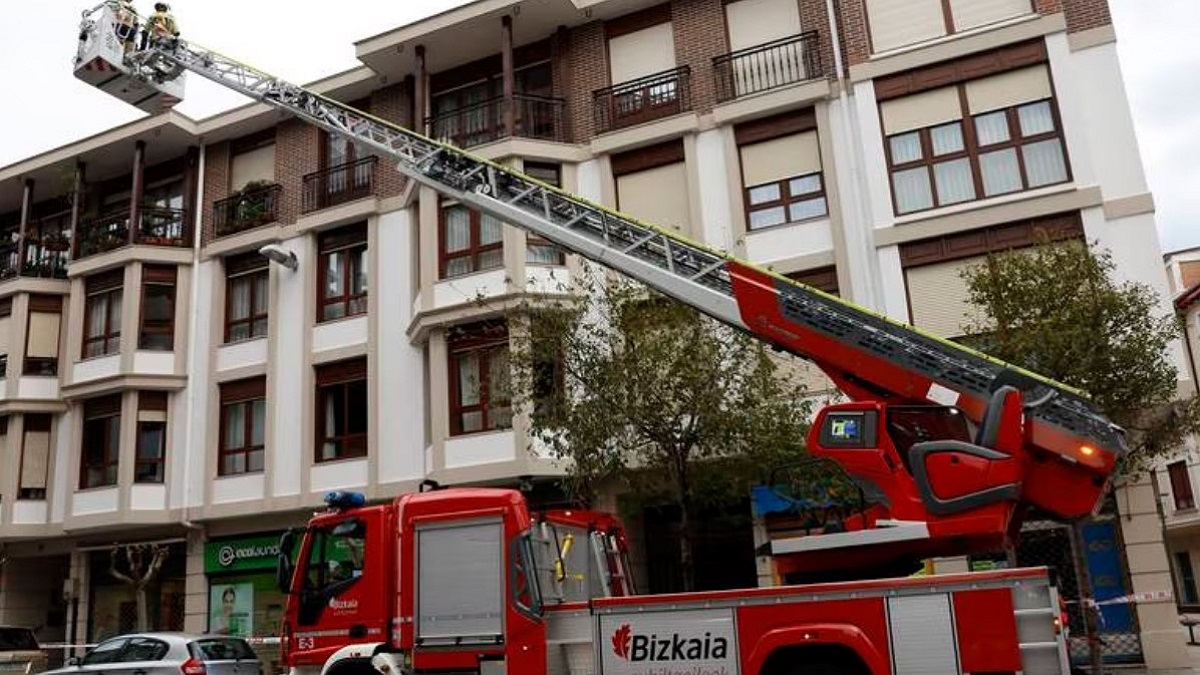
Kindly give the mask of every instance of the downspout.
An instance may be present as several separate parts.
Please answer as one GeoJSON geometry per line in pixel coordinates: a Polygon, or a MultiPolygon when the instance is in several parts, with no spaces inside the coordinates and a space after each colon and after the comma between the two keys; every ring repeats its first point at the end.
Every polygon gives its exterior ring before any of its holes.
{"type": "Polygon", "coordinates": [[[853,298],[858,302],[886,314],[886,305],[879,283],[879,275],[872,271],[877,254],[867,237],[870,225],[863,211],[863,202],[869,192],[864,186],[858,154],[862,146],[857,127],[852,121],[849,98],[847,92],[850,83],[845,73],[841,50],[840,29],[837,18],[834,0],[825,0],[827,16],[832,44],[840,111],[841,122],[850,138],[851,147],[843,161],[847,162],[855,193],[849,201],[851,213],[842,227],[847,234],[853,230],[854,247],[864,258],[864,267],[867,272],[867,298],[853,298]]]}
{"type": "MultiPolygon", "coordinates": [[[[190,286],[190,302],[189,309],[192,319],[189,325],[191,334],[188,341],[187,370],[189,377],[186,400],[185,443],[187,449],[183,466],[183,487],[182,524],[189,529],[203,529],[189,520],[191,463],[194,449],[193,421],[197,403],[197,387],[190,374],[195,373],[198,359],[197,336],[202,328],[196,324],[195,318],[199,300],[199,270],[203,219],[202,219],[206,162],[206,145],[201,141],[199,156],[195,206],[193,217],[192,268],[192,282],[190,286]]],[[[198,448],[202,454],[205,448],[198,448]]]]}

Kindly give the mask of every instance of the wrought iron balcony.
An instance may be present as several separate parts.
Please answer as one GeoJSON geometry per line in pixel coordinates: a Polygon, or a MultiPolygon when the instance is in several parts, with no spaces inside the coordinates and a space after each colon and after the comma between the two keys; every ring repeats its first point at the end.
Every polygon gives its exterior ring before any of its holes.
{"type": "Polygon", "coordinates": [[[691,109],[690,68],[684,66],[596,91],[593,95],[594,107],[594,119],[597,133],[602,133],[681,113],[691,109]]]}
{"type": "MultiPolygon", "coordinates": [[[[505,98],[499,97],[430,117],[426,120],[430,135],[434,138],[447,141],[459,147],[469,147],[496,141],[508,136],[504,120],[505,98]]],[[[562,142],[566,142],[568,137],[565,114],[565,100],[524,94],[514,94],[513,103],[515,123],[512,136],[562,142]]]]}
{"type": "Polygon", "coordinates": [[[186,212],[182,209],[148,206],[143,206],[140,211],[137,225],[131,235],[131,213],[127,210],[83,221],[79,224],[77,259],[102,253],[133,244],[176,247],[187,247],[191,245],[186,224],[186,212]]]}
{"type": "Polygon", "coordinates": [[[718,102],[725,102],[736,98],[822,77],[824,73],[822,68],[817,31],[810,31],[802,34],[785,38],[713,58],[716,95],[718,102]]]}
{"type": "Polygon", "coordinates": [[[277,208],[282,187],[277,184],[258,186],[250,184],[234,195],[214,202],[213,207],[214,230],[217,236],[226,236],[254,228],[275,221],[277,217],[277,208]]]}
{"type": "Polygon", "coordinates": [[[369,196],[375,192],[375,169],[378,159],[375,155],[362,159],[332,167],[303,176],[302,212],[307,213],[369,196]]]}

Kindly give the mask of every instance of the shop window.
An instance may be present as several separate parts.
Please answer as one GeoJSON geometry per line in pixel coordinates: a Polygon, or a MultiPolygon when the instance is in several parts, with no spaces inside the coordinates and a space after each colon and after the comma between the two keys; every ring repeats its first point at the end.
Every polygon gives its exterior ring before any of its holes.
{"type": "Polygon", "coordinates": [[[120,349],[123,275],[122,269],[111,272],[88,277],[85,283],[86,292],[84,326],[83,357],[88,358],[118,353],[120,349]]]}
{"type": "Polygon", "coordinates": [[[29,298],[27,340],[23,367],[24,375],[35,376],[56,376],[57,372],[62,306],[62,298],[58,296],[33,294],[29,298]]]}
{"type": "Polygon", "coordinates": [[[319,276],[319,320],[323,321],[364,314],[367,310],[368,270],[367,232],[365,223],[322,234],[319,240],[320,261],[319,276]]]}
{"type": "Polygon", "coordinates": [[[226,278],[226,306],[225,339],[226,343],[262,337],[267,335],[270,298],[269,291],[269,273],[267,260],[255,252],[231,257],[225,260],[226,278]]]}
{"type": "Polygon", "coordinates": [[[80,488],[85,489],[117,485],[121,418],[121,399],[119,394],[89,400],[84,403],[84,417],[81,452],[81,465],[80,488]]]}
{"type": "Polygon", "coordinates": [[[315,462],[321,462],[367,456],[368,420],[367,365],[365,357],[316,367],[316,434],[317,444],[315,462]]]}
{"type": "Polygon", "coordinates": [[[45,500],[47,492],[48,468],[50,453],[52,416],[48,414],[25,414],[23,422],[24,426],[21,452],[20,481],[17,499],[26,500],[45,500]]]}
{"type": "Polygon", "coordinates": [[[1174,504],[1176,510],[1195,509],[1195,501],[1188,467],[1186,461],[1177,461],[1168,465],[1168,474],[1170,481],[1174,504]]]}
{"type": "MultiPolygon", "coordinates": [[[[527,264],[562,265],[565,261],[565,256],[561,249],[549,241],[532,233],[526,232],[526,260],[527,264]]],[[[525,162],[523,171],[527,175],[543,183],[557,187],[561,187],[561,165],[531,162],[525,162]]]]}
{"type": "Polygon", "coordinates": [[[260,472],[264,469],[266,414],[266,385],[264,376],[220,384],[221,414],[221,433],[218,462],[218,474],[224,476],[260,472]]]}
{"type": "Polygon", "coordinates": [[[135,483],[162,483],[164,479],[164,470],[166,447],[167,421],[167,392],[157,392],[143,391],[138,393],[138,416],[135,470],[135,483]]]}
{"type": "Polygon", "coordinates": [[[464,326],[453,329],[448,337],[450,394],[451,435],[459,435],[510,427],[512,418],[510,385],[511,379],[507,326],[502,323],[491,323],[464,326]]]}
{"type": "Polygon", "coordinates": [[[176,277],[176,267],[144,266],[143,273],[141,329],[139,337],[139,349],[165,351],[173,350],[176,277]]]}
{"type": "Polygon", "coordinates": [[[478,212],[458,203],[443,203],[441,209],[441,232],[439,243],[441,278],[450,278],[503,267],[502,223],[492,216],[478,212]]]}

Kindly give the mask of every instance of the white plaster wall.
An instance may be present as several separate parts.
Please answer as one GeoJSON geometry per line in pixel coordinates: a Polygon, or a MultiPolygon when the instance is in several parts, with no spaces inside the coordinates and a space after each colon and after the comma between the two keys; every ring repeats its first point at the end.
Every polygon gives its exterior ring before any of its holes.
{"type": "Polygon", "coordinates": [[[134,511],[160,511],[166,509],[166,485],[136,485],[131,486],[130,497],[130,509],[134,511]]]}
{"type": "Polygon", "coordinates": [[[221,265],[213,261],[204,261],[195,266],[194,281],[197,300],[189,326],[190,330],[189,342],[190,348],[187,386],[180,393],[177,400],[184,402],[187,425],[175,425],[171,431],[172,455],[180,461],[167,461],[167,471],[172,488],[169,492],[170,508],[187,508],[200,506],[204,503],[208,473],[206,450],[210,441],[208,395],[212,382],[213,365],[209,359],[212,341],[212,325],[222,320],[223,304],[216,303],[212,292],[223,274],[221,265]]]}
{"type": "Polygon", "coordinates": [[[363,459],[339,461],[313,465],[310,476],[311,486],[311,491],[316,492],[344,489],[365,489],[368,481],[368,459],[363,459]]]}
{"type": "Polygon", "coordinates": [[[417,259],[412,244],[411,228],[416,227],[409,210],[381,214],[376,231],[378,250],[397,264],[377,265],[375,286],[380,289],[375,324],[378,331],[374,363],[379,384],[375,421],[377,425],[376,480],[383,483],[422,478],[426,473],[424,446],[424,422],[427,404],[425,395],[422,347],[411,345],[405,332],[413,316],[411,299],[414,295],[413,278],[410,269],[417,259]]]}
{"type": "Polygon", "coordinates": [[[68,496],[72,493],[75,484],[68,478],[71,465],[71,450],[73,438],[71,431],[74,427],[73,421],[77,408],[71,407],[68,412],[56,418],[53,435],[53,470],[49,477],[48,494],[50,498],[51,522],[62,523],[66,513],[68,496]]]}
{"type": "Polygon", "coordinates": [[[566,266],[552,265],[528,265],[526,269],[526,291],[532,293],[564,293],[569,291],[571,282],[570,270],[566,266]]]}
{"type": "Polygon", "coordinates": [[[168,351],[136,351],[134,357],[134,372],[139,374],[156,375],[171,375],[175,373],[175,353],[168,351]]]}
{"type": "MultiPolygon", "coordinates": [[[[840,290],[847,300],[884,312],[884,301],[879,278],[873,262],[875,256],[873,229],[893,225],[889,188],[873,85],[869,80],[854,86],[850,97],[846,101],[836,100],[829,103],[828,128],[821,130],[834,150],[834,165],[833,178],[836,182],[843,224],[850,288],[840,290]]],[[[826,167],[826,181],[831,180],[826,167]]]]}
{"type": "Polygon", "coordinates": [[[58,379],[53,377],[21,377],[18,383],[18,396],[23,399],[42,399],[59,400],[59,386],[58,379]]]}
{"type": "Polygon", "coordinates": [[[501,462],[512,461],[515,457],[515,438],[512,429],[497,432],[474,434],[462,437],[450,438],[445,441],[445,468],[449,469],[501,462]]]}
{"type": "Polygon", "coordinates": [[[72,515],[77,516],[100,513],[115,512],[118,507],[119,488],[95,489],[73,493],[72,508],[72,515]]]}
{"type": "Polygon", "coordinates": [[[602,202],[602,187],[603,183],[602,166],[599,161],[594,159],[583,162],[578,165],[577,176],[578,186],[576,194],[585,199],[598,204],[602,202]]]}
{"type": "Polygon", "coordinates": [[[750,261],[764,264],[797,256],[833,250],[831,222],[828,218],[811,221],[774,227],[746,234],[746,253],[750,261]]]}
{"type": "Polygon", "coordinates": [[[258,365],[266,363],[268,359],[268,341],[265,337],[251,340],[247,340],[220,346],[217,351],[216,362],[216,370],[220,371],[258,365]]]}
{"type": "Polygon", "coordinates": [[[5,378],[0,378],[0,401],[7,400],[7,389],[6,382],[5,378]]]}
{"type": "Polygon", "coordinates": [[[889,246],[879,248],[876,255],[883,296],[883,310],[890,318],[907,323],[910,322],[907,300],[907,291],[898,246],[889,246]]]}
{"type": "Polygon", "coordinates": [[[312,346],[313,352],[318,352],[345,347],[366,344],[368,335],[368,318],[364,316],[358,316],[353,318],[343,319],[320,324],[313,328],[312,346]]]}
{"type": "Polygon", "coordinates": [[[265,496],[265,476],[261,473],[216,478],[212,484],[212,500],[215,504],[254,500],[262,500],[265,496]]]}
{"type": "Polygon", "coordinates": [[[299,264],[298,270],[294,272],[278,265],[271,265],[271,281],[274,300],[271,310],[278,315],[274,324],[279,327],[275,342],[277,352],[273,356],[273,370],[268,382],[271,389],[268,393],[274,412],[273,442],[274,458],[270,470],[270,494],[275,496],[300,494],[302,470],[308,464],[303,441],[303,428],[288,411],[304,410],[308,400],[305,375],[304,334],[311,320],[305,310],[308,305],[307,289],[313,278],[310,268],[314,265],[311,247],[308,237],[297,237],[283,242],[282,246],[296,254],[299,264]]]}
{"type": "Polygon", "coordinates": [[[696,160],[694,170],[698,171],[699,185],[698,193],[701,217],[701,228],[705,243],[720,250],[733,251],[733,234],[730,219],[731,208],[730,189],[727,166],[729,161],[725,153],[725,135],[733,132],[731,127],[700,132],[696,138],[696,160]]]}
{"type": "Polygon", "coordinates": [[[120,355],[112,355],[89,359],[75,363],[72,367],[72,381],[77,383],[105,377],[113,377],[119,374],[120,364],[120,355]]]}
{"type": "Polygon", "coordinates": [[[485,298],[500,296],[507,292],[507,271],[502,268],[439,281],[434,285],[434,307],[438,309],[455,306],[474,301],[481,297],[485,298]]]}
{"type": "Polygon", "coordinates": [[[42,500],[19,500],[14,503],[13,510],[13,523],[18,525],[23,524],[44,524],[48,522],[48,506],[46,501],[42,500]]]}

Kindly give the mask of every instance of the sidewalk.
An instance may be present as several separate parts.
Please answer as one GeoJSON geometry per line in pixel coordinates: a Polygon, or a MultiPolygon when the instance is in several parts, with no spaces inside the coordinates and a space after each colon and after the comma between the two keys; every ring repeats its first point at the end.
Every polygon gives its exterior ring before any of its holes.
{"type": "Polygon", "coordinates": [[[1128,668],[1112,667],[1105,670],[1106,673],[1111,673],[1111,675],[1200,675],[1200,646],[1187,646],[1188,651],[1192,665],[1191,667],[1179,669],[1164,669],[1128,668]]]}

